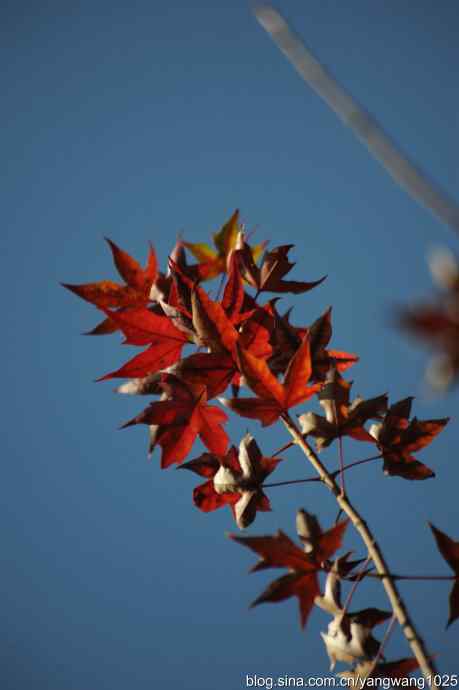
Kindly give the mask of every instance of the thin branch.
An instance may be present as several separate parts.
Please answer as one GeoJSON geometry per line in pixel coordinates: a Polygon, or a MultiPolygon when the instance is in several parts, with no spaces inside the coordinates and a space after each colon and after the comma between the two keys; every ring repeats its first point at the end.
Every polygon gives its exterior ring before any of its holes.
{"type": "Polygon", "coordinates": [[[350,604],[357,587],[362,580],[365,574],[365,570],[370,560],[370,556],[368,555],[357,574],[353,579],[353,584],[348,594],[343,606],[343,611],[346,612],[348,611],[350,604]]]}
{"type": "MultiPolygon", "coordinates": [[[[341,491],[344,496],[346,493],[345,487],[344,470],[344,461],[343,442],[342,437],[340,434],[338,438],[339,450],[339,470],[341,491]]],[[[336,410],[336,404],[335,407],[336,410]]]]}
{"type": "Polygon", "coordinates": [[[296,443],[302,450],[317,473],[322,482],[334,496],[338,505],[348,517],[360,535],[376,568],[377,572],[382,576],[382,583],[391,604],[394,613],[409,644],[423,674],[430,686],[432,678],[436,671],[433,661],[429,657],[423,641],[411,620],[394,580],[391,576],[382,552],[374,536],[366,523],[347,497],[342,495],[340,489],[335,480],[330,474],[306,440],[287,412],[282,414],[282,419],[287,429],[296,443]]]}
{"type": "Polygon", "coordinates": [[[379,661],[382,657],[384,648],[388,641],[393,630],[394,624],[396,620],[395,612],[391,618],[383,636],[377,653],[375,657],[372,662],[371,670],[369,676],[375,670],[377,665],[379,661]]]}
{"type": "Polygon", "coordinates": [[[451,581],[459,578],[455,575],[446,575],[442,576],[438,575],[402,575],[394,573],[381,574],[374,572],[367,572],[365,576],[380,579],[389,578],[393,580],[418,581],[451,581]]]}
{"type": "MultiPolygon", "coordinates": [[[[336,433],[338,437],[339,453],[339,471],[341,491],[343,497],[346,493],[345,489],[344,470],[344,460],[343,445],[342,436],[340,433],[336,403],[336,401],[332,399],[332,407],[334,422],[336,429],[336,433]]],[[[338,517],[337,522],[339,518],[339,515],[338,517]]]]}
{"type": "MultiPolygon", "coordinates": [[[[344,471],[353,467],[364,464],[377,459],[379,459],[383,456],[380,454],[371,457],[355,461],[347,465],[344,465],[343,469],[344,471]]],[[[334,471],[330,476],[334,477],[338,474],[340,470],[339,469],[334,471]]]]}
{"type": "Polygon", "coordinates": [[[310,478],[291,480],[269,483],[265,483],[260,486],[264,489],[267,488],[297,484],[313,482],[319,482],[321,481],[319,477],[310,477],[310,478]]]}
{"type": "Polygon", "coordinates": [[[278,456],[286,450],[287,450],[295,445],[293,442],[289,442],[283,445],[283,446],[273,453],[271,457],[275,458],[276,457],[278,456]]]}
{"type": "MultiPolygon", "coordinates": [[[[269,483],[262,484],[262,488],[268,488],[287,485],[314,482],[319,482],[321,481],[320,477],[315,476],[313,477],[269,483]]],[[[381,455],[378,455],[356,461],[342,467],[343,472],[344,471],[362,464],[381,458],[381,455]]],[[[330,477],[334,478],[341,472],[341,468],[338,468],[330,473],[330,477]]],[[[272,456],[272,457],[276,457],[285,447],[285,446],[272,456]]],[[[292,446],[296,444],[288,444],[292,446]]]]}

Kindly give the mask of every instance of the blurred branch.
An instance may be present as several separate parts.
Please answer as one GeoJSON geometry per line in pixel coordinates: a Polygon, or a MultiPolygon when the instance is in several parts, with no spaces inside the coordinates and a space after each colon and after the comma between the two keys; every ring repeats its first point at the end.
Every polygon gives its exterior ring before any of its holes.
{"type": "Polygon", "coordinates": [[[416,200],[427,208],[442,222],[459,233],[459,205],[455,200],[449,197],[422,172],[396,145],[383,130],[377,121],[346,92],[306,48],[299,37],[292,32],[284,18],[272,6],[263,4],[254,6],[254,13],[258,21],[308,85],[314,90],[367,147],[370,152],[383,166],[396,182],[416,200]]]}

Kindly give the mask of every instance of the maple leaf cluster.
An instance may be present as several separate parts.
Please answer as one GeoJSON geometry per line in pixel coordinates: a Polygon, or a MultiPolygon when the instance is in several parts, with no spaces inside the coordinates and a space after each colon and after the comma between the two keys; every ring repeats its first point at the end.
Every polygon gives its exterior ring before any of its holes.
{"type": "Polygon", "coordinates": [[[304,293],[318,286],[325,278],[313,281],[288,280],[286,276],[294,266],[287,258],[293,245],[283,245],[268,251],[263,243],[254,247],[248,245],[237,210],[214,236],[214,247],[179,240],[169,257],[166,272],[159,271],[155,250],[151,246],[145,268],[111,240],[107,240],[123,285],[109,280],[79,285],[64,283],[65,287],[100,310],[105,318],[87,334],[103,335],[120,331],[126,344],[141,348],[140,352],[117,368],[101,376],[98,381],[121,378],[128,380],[117,388],[122,393],[159,396],[122,428],[144,423],[150,429],[150,453],[158,446],[161,450],[161,468],[185,462],[198,436],[208,452],[183,466],[211,480],[194,491],[194,503],[205,512],[227,504],[232,507],[237,522],[241,527],[251,523],[257,510],[270,510],[270,504],[261,487],[264,480],[277,466],[279,459],[264,457],[254,439],[241,441],[238,452],[230,443],[225,426],[228,419],[225,408],[245,417],[259,420],[265,426],[272,424],[294,407],[305,402],[321,391],[330,368],[342,373],[357,361],[357,355],[328,348],[332,334],[331,308],[310,325],[296,326],[290,322],[290,312],[279,313],[277,296],[262,302],[264,293],[304,293]],[[212,297],[204,288],[204,282],[222,275],[220,294],[212,297]],[[253,396],[240,395],[242,385],[248,387],[253,396]],[[199,262],[188,263],[187,250],[199,262]],[[229,387],[231,392],[228,397],[221,397],[229,387]]]}
{"type": "MultiPolygon", "coordinates": [[[[298,417],[303,438],[313,437],[318,452],[345,436],[377,447],[385,474],[421,481],[435,475],[432,470],[412,456],[431,442],[449,420],[410,420],[412,397],[389,405],[386,393],[369,399],[351,398],[352,383],[342,375],[359,360],[355,354],[329,348],[332,335],[331,308],[307,325],[292,325],[290,310],[280,313],[277,296],[264,300],[264,294],[306,293],[325,280],[302,281],[286,279],[293,266],[288,257],[292,244],[267,249],[265,243],[249,246],[237,210],[213,237],[213,246],[179,240],[170,255],[165,272],[160,272],[155,251],[151,245],[145,268],[112,241],[107,240],[123,284],[110,281],[63,285],[102,312],[103,318],[87,335],[105,335],[121,331],[125,343],[142,349],[135,356],[97,380],[128,379],[116,389],[121,393],[153,396],[154,400],[121,428],[142,424],[149,427],[149,453],[160,448],[162,470],[175,464],[206,479],[193,490],[193,504],[206,513],[228,505],[240,530],[252,524],[258,512],[271,511],[270,501],[264,490],[266,480],[283,461],[277,454],[265,456],[254,437],[248,432],[237,445],[231,444],[226,428],[228,410],[268,426],[280,419],[287,420],[290,410],[316,397],[325,415],[306,410],[298,417]],[[205,290],[204,283],[221,276],[220,288],[216,295],[205,290]],[[206,451],[187,461],[198,437],[206,451]],[[188,251],[198,263],[189,263],[188,251]],[[377,422],[367,429],[369,420],[377,422]],[[249,396],[240,392],[249,388],[249,396]]],[[[288,573],[272,582],[253,604],[298,598],[302,627],[315,604],[334,616],[323,638],[333,668],[338,660],[352,665],[352,678],[376,676],[403,677],[418,666],[412,658],[386,664],[372,630],[392,615],[372,608],[350,613],[340,600],[340,581],[357,577],[352,572],[362,561],[349,561],[349,553],[330,561],[341,545],[348,521],[338,522],[324,533],[314,516],[303,510],[297,514],[297,529],[302,548],[281,531],[273,536],[230,536],[262,558],[253,569],[286,568],[288,573]],[[319,573],[326,573],[325,594],[321,594],[319,573]]],[[[439,549],[459,578],[458,545],[433,527],[439,549]]],[[[459,616],[458,584],[456,579],[450,602],[450,623],[459,616]]]]}

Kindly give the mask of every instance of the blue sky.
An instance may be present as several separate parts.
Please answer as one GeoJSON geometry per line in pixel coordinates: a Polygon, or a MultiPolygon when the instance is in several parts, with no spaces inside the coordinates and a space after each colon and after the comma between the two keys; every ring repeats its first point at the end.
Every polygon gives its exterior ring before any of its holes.
{"type": "MultiPolygon", "coordinates": [[[[116,430],[143,406],[143,401],[113,395],[111,383],[93,384],[93,380],[129,358],[118,337],[95,339],[78,335],[98,322],[96,312],[57,285],[115,277],[103,236],[107,235],[142,261],[152,240],[163,265],[179,231],[191,240],[206,240],[237,207],[257,238],[276,244],[295,242],[296,278],[311,280],[328,273],[328,280],[313,292],[294,300],[294,323],[307,324],[333,304],[335,347],[357,352],[362,359],[352,372],[355,392],[370,396],[388,391],[392,401],[416,394],[414,413],[421,418],[453,417],[446,431],[419,457],[437,471],[437,479],[415,484],[383,477],[379,467],[365,466],[348,478],[350,493],[377,533],[394,571],[447,573],[426,526],[426,519],[459,539],[457,391],[442,399],[426,395],[422,383],[426,355],[391,327],[393,306],[429,296],[432,288],[425,253],[439,243],[457,251],[457,238],[400,190],[346,128],[301,81],[255,21],[246,3],[133,2],[128,5],[96,2],[5,3],[1,25],[4,72],[1,139],[5,169],[1,244],[5,333],[2,344],[4,402],[2,507],[4,600],[1,653],[5,689],[87,690],[164,687],[232,690],[244,686],[245,675],[325,675],[328,665],[320,635],[329,618],[315,611],[304,634],[299,629],[296,602],[246,609],[270,579],[270,574],[246,575],[253,558],[223,535],[234,528],[229,510],[205,516],[191,505],[193,475],[160,470],[157,456],[147,463],[145,429],[116,430]]],[[[455,82],[459,12],[456,2],[284,1],[281,9],[314,53],[438,183],[459,198],[459,97],[455,82]]],[[[401,589],[443,672],[457,672],[457,623],[445,634],[448,586],[417,582],[401,589]]],[[[273,513],[259,516],[250,533],[270,533],[280,527],[293,537],[295,509],[305,506],[327,525],[336,517],[333,502],[319,486],[271,490],[273,513]]],[[[284,442],[281,427],[261,432],[249,423],[267,455],[284,442]]],[[[380,589],[370,584],[357,592],[355,606],[387,606],[380,589]]],[[[293,450],[278,478],[295,478],[310,474],[302,457],[293,450]]],[[[387,648],[394,656],[408,653],[398,631],[387,648]]],[[[348,445],[345,458],[365,457],[366,449],[348,445]]],[[[236,421],[230,426],[236,443],[247,426],[236,421]]],[[[362,553],[358,539],[349,533],[346,545],[362,553]]],[[[337,451],[330,450],[324,461],[334,467],[337,451]]]]}

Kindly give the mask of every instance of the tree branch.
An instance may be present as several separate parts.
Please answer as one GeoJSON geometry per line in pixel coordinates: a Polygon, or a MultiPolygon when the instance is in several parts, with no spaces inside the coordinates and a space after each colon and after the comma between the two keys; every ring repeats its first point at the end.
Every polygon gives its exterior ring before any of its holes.
{"type": "Polygon", "coordinates": [[[296,443],[301,449],[318,474],[322,482],[335,497],[337,503],[342,511],[347,515],[362,539],[375,566],[377,572],[381,577],[383,586],[391,604],[394,614],[397,619],[424,676],[430,685],[436,670],[434,664],[428,654],[423,641],[410,618],[404,603],[388,568],[381,550],[369,527],[351,503],[348,497],[342,493],[334,478],[329,473],[287,412],[282,415],[283,422],[296,443]]]}

